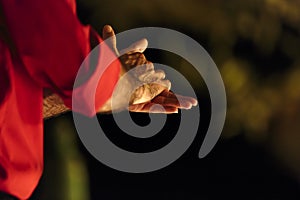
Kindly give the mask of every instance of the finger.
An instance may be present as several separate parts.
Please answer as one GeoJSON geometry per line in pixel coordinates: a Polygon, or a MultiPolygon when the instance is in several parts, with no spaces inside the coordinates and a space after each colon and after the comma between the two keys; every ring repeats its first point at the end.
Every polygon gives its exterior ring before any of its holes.
{"type": "MultiPolygon", "coordinates": [[[[144,68],[150,67],[154,68],[154,66],[150,66],[151,64],[151,62],[147,61],[144,55],[144,54],[137,52],[135,53],[130,53],[121,55],[119,58],[125,70],[128,71],[132,69],[144,68]],[[138,67],[138,68],[135,67],[139,66],[138,67]],[[149,67],[148,66],[149,64],[149,67]]],[[[142,71],[140,69],[136,71],[142,71]]]]}
{"type": "Polygon", "coordinates": [[[120,55],[124,54],[129,53],[137,52],[142,53],[144,52],[148,45],[148,43],[147,39],[144,38],[144,39],[138,41],[134,43],[127,48],[120,51],[120,55]]]}
{"type": "Polygon", "coordinates": [[[183,95],[176,94],[169,90],[165,90],[159,95],[162,96],[169,98],[177,98],[185,101],[189,101],[193,106],[197,106],[198,102],[195,98],[187,96],[181,96],[183,95]]]}
{"type": "Polygon", "coordinates": [[[191,102],[187,100],[183,99],[179,97],[180,98],[170,98],[158,95],[158,96],[153,99],[152,102],[154,103],[163,105],[168,106],[176,107],[182,109],[189,109],[193,106],[191,102]]]}
{"type": "Polygon", "coordinates": [[[109,25],[105,25],[103,28],[102,32],[102,36],[105,41],[106,39],[106,43],[118,56],[119,54],[119,53],[117,49],[116,42],[116,38],[113,28],[109,25]]]}
{"type": "Polygon", "coordinates": [[[182,100],[183,101],[189,101],[192,105],[193,106],[197,106],[198,102],[195,98],[187,96],[184,96],[176,94],[176,96],[177,98],[182,100]]]}
{"type": "Polygon", "coordinates": [[[154,71],[154,70],[152,71],[147,73],[141,74],[143,75],[138,76],[138,78],[141,82],[148,83],[157,82],[155,81],[163,80],[165,77],[165,72],[162,70],[158,70],[154,71]]]}
{"type": "Polygon", "coordinates": [[[159,104],[164,104],[170,106],[177,106],[178,108],[185,109],[189,109],[193,106],[196,106],[198,102],[197,101],[196,99],[192,97],[179,95],[167,90],[165,90],[152,100],[152,101],[159,104]]]}
{"type": "Polygon", "coordinates": [[[150,103],[145,103],[133,105],[129,106],[129,111],[134,112],[154,113],[163,113],[167,114],[178,113],[178,109],[176,107],[166,106],[157,105],[157,104],[149,102],[150,103]]]}
{"type": "Polygon", "coordinates": [[[143,77],[155,72],[154,70],[154,66],[152,62],[147,62],[146,64],[138,65],[133,66],[130,70],[133,70],[131,71],[135,77],[141,80],[143,79],[143,77]]]}
{"type": "MultiPolygon", "coordinates": [[[[165,90],[169,90],[170,90],[171,86],[171,82],[168,80],[158,80],[153,83],[152,84],[156,84],[161,86],[159,87],[165,88],[165,90]]],[[[161,92],[157,94],[159,94],[164,91],[163,89],[162,91],[159,91],[161,92]]],[[[150,84],[152,83],[148,83],[150,84]]]]}
{"type": "Polygon", "coordinates": [[[143,109],[148,112],[151,113],[166,113],[164,114],[178,113],[178,109],[175,107],[162,105],[151,103],[149,103],[145,105],[143,109]]]}

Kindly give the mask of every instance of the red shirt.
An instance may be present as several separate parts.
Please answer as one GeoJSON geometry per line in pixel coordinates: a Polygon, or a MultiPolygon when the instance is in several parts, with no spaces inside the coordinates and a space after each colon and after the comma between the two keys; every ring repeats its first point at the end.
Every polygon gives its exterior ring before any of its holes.
{"type": "MultiPolygon", "coordinates": [[[[73,91],[73,83],[80,65],[91,50],[90,43],[91,39],[101,42],[101,38],[88,26],[83,26],[77,18],[75,11],[75,0],[0,0],[7,26],[12,40],[16,49],[16,57],[12,57],[12,54],[6,42],[0,38],[0,191],[10,194],[22,199],[28,199],[41,177],[43,166],[43,121],[42,114],[43,88],[49,88],[58,93],[68,107],[72,107],[72,92],[82,93],[82,100],[90,101],[84,97],[84,89],[80,86],[73,91]]],[[[111,95],[119,76],[120,64],[116,60],[105,72],[98,84],[96,95],[96,109],[100,108],[111,95]]],[[[99,52],[98,68],[104,68],[101,64],[107,55],[113,54],[105,45],[99,52]]],[[[84,110],[77,110],[87,115],[91,115],[95,112],[84,110]]],[[[96,73],[91,75],[92,80],[96,73]]]]}

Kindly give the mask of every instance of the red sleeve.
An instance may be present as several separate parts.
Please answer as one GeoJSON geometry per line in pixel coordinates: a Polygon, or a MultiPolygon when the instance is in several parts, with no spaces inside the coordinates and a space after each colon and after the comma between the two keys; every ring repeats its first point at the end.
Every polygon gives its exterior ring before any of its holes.
{"type": "MultiPolygon", "coordinates": [[[[118,79],[120,68],[120,64],[117,59],[110,65],[104,73],[99,82],[97,80],[100,71],[105,69],[105,56],[114,56],[107,46],[102,46],[98,52],[98,59],[94,66],[84,65],[84,71],[89,75],[85,84],[79,85],[73,90],[74,81],[80,66],[91,50],[90,40],[101,42],[101,38],[88,26],[83,26],[79,21],[75,12],[75,1],[71,0],[0,0],[3,7],[10,33],[17,49],[17,51],[28,73],[41,87],[50,88],[61,96],[67,106],[72,108],[72,93],[75,92],[82,105],[91,105],[87,102],[96,99],[95,106],[96,110],[100,108],[111,95],[114,87],[118,79]],[[88,87],[94,84],[98,85],[94,99],[87,93],[88,87]]],[[[93,108],[83,106],[75,110],[90,116],[96,113],[93,108]]]]}

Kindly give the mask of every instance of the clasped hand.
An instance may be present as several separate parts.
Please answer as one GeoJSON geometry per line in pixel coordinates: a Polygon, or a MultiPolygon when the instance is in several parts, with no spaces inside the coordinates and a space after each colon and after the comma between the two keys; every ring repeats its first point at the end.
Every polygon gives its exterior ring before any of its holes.
{"type": "MultiPolygon", "coordinates": [[[[153,63],[147,61],[143,53],[147,47],[148,43],[146,39],[143,39],[133,44],[129,47],[121,51],[121,55],[119,58],[121,62],[122,66],[120,78],[115,88],[112,96],[99,111],[103,113],[113,111],[113,112],[127,109],[132,112],[163,113],[169,114],[170,113],[177,113],[179,109],[189,109],[193,106],[197,106],[197,100],[191,97],[175,94],[170,90],[171,86],[171,82],[165,79],[165,73],[161,70],[155,70],[153,63]],[[154,106],[159,105],[161,106],[154,106]]],[[[103,38],[115,53],[118,57],[120,54],[116,46],[116,36],[111,26],[107,25],[103,29],[103,38]]]]}

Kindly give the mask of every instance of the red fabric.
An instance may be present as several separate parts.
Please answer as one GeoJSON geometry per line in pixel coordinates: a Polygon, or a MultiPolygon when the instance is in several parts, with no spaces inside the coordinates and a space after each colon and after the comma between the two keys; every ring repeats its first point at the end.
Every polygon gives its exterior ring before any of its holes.
{"type": "MultiPolygon", "coordinates": [[[[13,57],[6,42],[0,39],[0,191],[8,193],[22,199],[28,199],[40,179],[43,167],[43,137],[42,96],[43,88],[49,88],[60,94],[67,106],[72,107],[72,92],[76,92],[82,101],[92,101],[85,92],[90,84],[95,82],[97,74],[93,73],[87,83],[73,90],[74,79],[82,62],[91,50],[90,43],[91,38],[101,42],[101,38],[89,27],[83,26],[76,17],[75,8],[75,1],[71,0],[0,0],[10,35],[16,47],[17,57],[13,57]]],[[[105,72],[98,84],[96,95],[96,109],[100,108],[111,95],[119,76],[120,64],[116,60],[105,72]]],[[[100,49],[96,73],[103,71],[106,56],[113,56],[112,52],[105,46],[100,49]]],[[[96,113],[93,109],[83,107],[77,111],[90,116],[96,113]]],[[[85,66],[85,70],[89,72],[89,66],[85,66]]]]}

